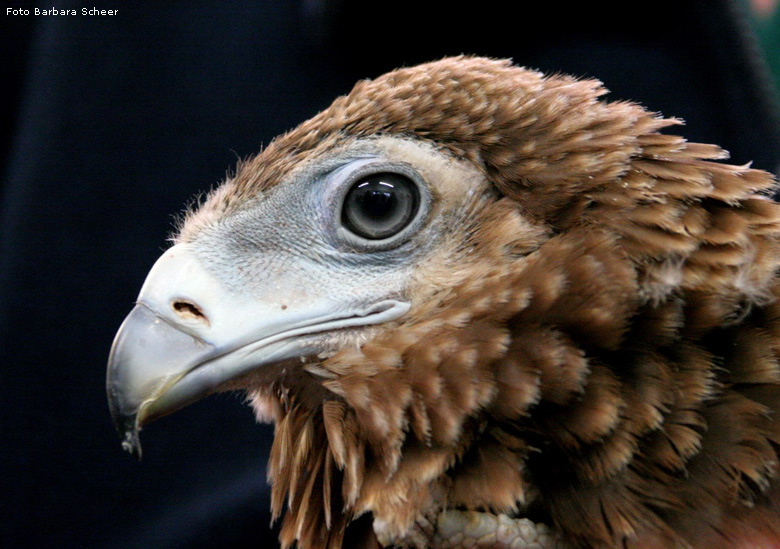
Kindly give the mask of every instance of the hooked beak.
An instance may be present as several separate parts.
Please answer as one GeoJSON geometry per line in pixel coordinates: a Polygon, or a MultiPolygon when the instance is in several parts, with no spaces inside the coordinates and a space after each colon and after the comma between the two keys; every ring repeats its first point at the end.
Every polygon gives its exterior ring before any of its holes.
{"type": "MultiPolygon", "coordinates": [[[[177,244],[162,255],[148,275],[135,306],[121,326],[112,345],[107,368],[107,392],[110,410],[124,449],[140,457],[141,449],[138,432],[143,425],[188,405],[215,391],[228,382],[250,371],[291,358],[325,352],[322,334],[334,330],[378,324],[397,319],[408,311],[410,304],[394,300],[383,300],[364,307],[351,306],[333,296],[307,296],[299,301],[292,298],[281,304],[270,289],[258,299],[232,288],[207,270],[188,244],[177,244]]],[[[282,281],[273,279],[266,287],[277,289],[282,281]]]]}

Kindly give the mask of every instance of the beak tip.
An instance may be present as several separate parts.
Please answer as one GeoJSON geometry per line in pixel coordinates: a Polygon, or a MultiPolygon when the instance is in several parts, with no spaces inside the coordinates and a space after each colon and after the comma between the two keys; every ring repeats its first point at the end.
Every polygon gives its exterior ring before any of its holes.
{"type": "Polygon", "coordinates": [[[124,439],[121,444],[123,449],[136,457],[140,462],[142,455],[142,449],[137,430],[134,429],[124,432],[124,439]]]}
{"type": "Polygon", "coordinates": [[[121,444],[123,449],[136,457],[140,462],[142,451],[139,434],[140,430],[138,423],[138,417],[136,413],[130,414],[121,414],[112,408],[111,411],[115,427],[122,440],[121,444]]]}

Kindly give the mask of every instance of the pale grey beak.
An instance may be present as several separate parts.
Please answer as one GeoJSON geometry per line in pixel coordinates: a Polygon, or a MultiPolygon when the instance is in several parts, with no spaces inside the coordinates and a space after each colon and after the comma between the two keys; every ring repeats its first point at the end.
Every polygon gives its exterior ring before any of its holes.
{"type": "MultiPolygon", "coordinates": [[[[218,279],[203,265],[189,244],[179,244],[166,251],[149,273],[135,306],[118,331],[111,350],[107,372],[107,391],[110,410],[125,449],[140,456],[141,450],[138,434],[141,427],[155,419],[184,407],[215,391],[228,382],[262,366],[325,351],[322,334],[334,330],[384,323],[399,318],[409,310],[409,303],[386,299],[364,306],[341,302],[331,295],[302,292],[297,285],[271,278],[254,288],[255,292],[240,291],[218,279]]],[[[349,297],[351,291],[333,288],[333,294],[349,297]]]]}
{"type": "Polygon", "coordinates": [[[183,407],[197,400],[215,387],[208,384],[188,384],[177,391],[172,390],[178,380],[198,365],[207,361],[215,355],[214,346],[188,334],[158,315],[144,304],[139,303],[126,318],[116,336],[110,353],[107,374],[107,391],[110,410],[117,430],[124,438],[122,445],[124,449],[140,457],[141,449],[138,436],[139,426],[183,407]]]}

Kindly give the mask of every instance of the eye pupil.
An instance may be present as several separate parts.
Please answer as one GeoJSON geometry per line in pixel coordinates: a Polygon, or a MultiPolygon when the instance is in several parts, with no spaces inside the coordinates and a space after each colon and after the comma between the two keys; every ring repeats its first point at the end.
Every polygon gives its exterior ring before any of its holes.
{"type": "Polygon", "coordinates": [[[416,214],[419,204],[419,192],[415,184],[406,177],[398,174],[383,173],[370,175],[359,180],[349,191],[344,202],[342,220],[346,228],[361,237],[374,240],[389,238],[398,233],[410,223],[416,214]]]}
{"type": "Polygon", "coordinates": [[[358,187],[356,194],[356,204],[362,211],[366,218],[378,222],[386,221],[388,217],[392,214],[398,202],[394,194],[386,189],[367,188],[369,184],[365,183],[358,187]]]}

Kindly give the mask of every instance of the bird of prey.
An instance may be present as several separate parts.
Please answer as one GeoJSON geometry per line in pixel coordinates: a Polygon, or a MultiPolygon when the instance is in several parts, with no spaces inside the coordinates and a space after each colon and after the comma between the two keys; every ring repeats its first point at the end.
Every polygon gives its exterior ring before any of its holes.
{"type": "Polygon", "coordinates": [[[110,408],[126,449],[140,454],[139,428],[214,391],[244,390],[258,419],[276,423],[269,467],[274,517],[283,516],[280,538],[283,547],[341,547],[353,525],[368,524],[362,543],[390,547],[754,547],[780,544],[780,280],[780,207],[771,198],[777,183],[767,172],[722,162],[728,154],[715,145],[692,143],[667,131],[679,123],[631,102],[606,101],[599,81],[538,73],[501,60],[462,56],[398,70],[360,83],[322,112],[272,142],[184,215],[171,246],[154,265],[112,348],[106,381],[110,408]]]}

